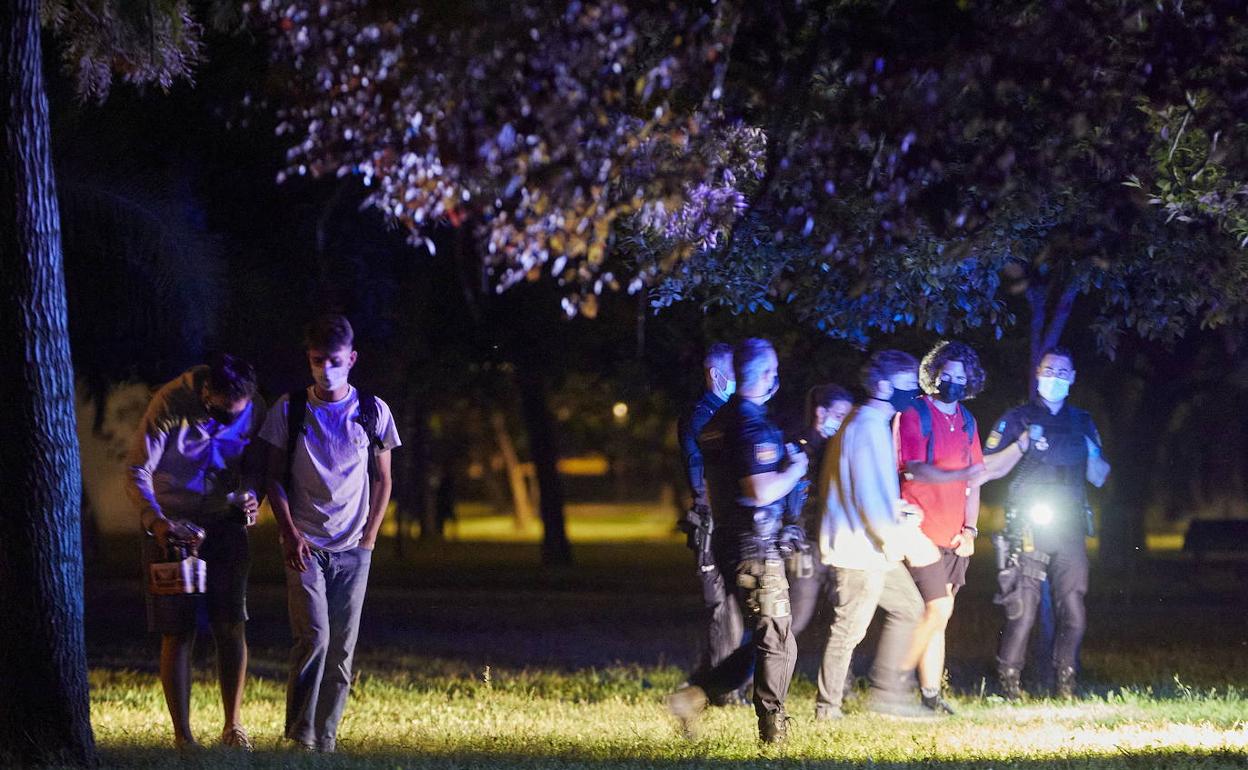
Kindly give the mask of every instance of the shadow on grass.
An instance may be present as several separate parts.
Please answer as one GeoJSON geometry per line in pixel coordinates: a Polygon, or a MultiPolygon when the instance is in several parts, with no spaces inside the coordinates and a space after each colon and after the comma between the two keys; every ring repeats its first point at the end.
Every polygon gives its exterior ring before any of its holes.
{"type": "Polygon", "coordinates": [[[906,761],[853,760],[807,756],[788,747],[759,747],[753,755],[733,759],[701,755],[698,743],[688,743],[670,757],[640,756],[571,750],[544,752],[493,751],[478,749],[448,752],[418,748],[383,750],[355,755],[347,751],[330,755],[313,754],[284,750],[258,751],[252,754],[212,750],[180,757],[171,751],[153,748],[109,749],[101,752],[101,768],[155,768],[172,766],[213,770],[232,768],[333,768],[352,769],[409,768],[426,770],[459,770],[466,767],[487,770],[527,770],[531,768],[592,768],[596,770],[642,770],[649,767],[667,770],[692,770],[696,768],[743,770],[764,766],[778,770],[794,770],[815,767],[825,770],[855,770],[866,767],[882,770],[976,770],[1062,768],[1094,768],[1098,770],[1138,770],[1142,768],[1164,768],[1176,770],[1248,768],[1248,755],[1233,750],[1167,750],[1162,748],[1103,755],[1060,755],[1030,759],[944,759],[918,758],[906,761]]]}

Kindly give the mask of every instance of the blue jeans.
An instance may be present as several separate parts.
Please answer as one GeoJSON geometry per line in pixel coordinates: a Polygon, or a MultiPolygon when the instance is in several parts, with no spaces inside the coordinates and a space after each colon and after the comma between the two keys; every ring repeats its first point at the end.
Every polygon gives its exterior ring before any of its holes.
{"type": "Polygon", "coordinates": [[[288,605],[293,641],[287,690],[286,738],[331,753],[336,747],[337,729],[346,703],[352,678],[352,663],[372,555],[370,550],[357,548],[341,552],[315,550],[307,570],[302,572],[286,567],[288,605]]]}

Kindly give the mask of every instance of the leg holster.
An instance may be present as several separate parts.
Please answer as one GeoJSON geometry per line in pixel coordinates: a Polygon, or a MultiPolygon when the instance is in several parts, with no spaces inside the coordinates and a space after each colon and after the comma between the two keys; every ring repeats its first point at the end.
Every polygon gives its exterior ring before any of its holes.
{"type": "Polygon", "coordinates": [[[765,560],[746,560],[739,565],[737,573],[737,585],[743,593],[746,606],[751,615],[769,618],[779,618],[788,617],[791,613],[788,585],[783,559],[767,559],[765,560]]]}

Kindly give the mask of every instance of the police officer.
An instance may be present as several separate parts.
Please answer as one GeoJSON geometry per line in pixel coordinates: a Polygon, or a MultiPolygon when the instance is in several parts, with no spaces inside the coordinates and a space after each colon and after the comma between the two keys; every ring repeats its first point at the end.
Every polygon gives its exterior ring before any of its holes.
{"type": "Polygon", "coordinates": [[[668,707],[688,732],[709,699],[739,688],[748,677],[752,660],[755,665],[754,701],[761,741],[772,743],[784,740],[786,729],[785,701],[796,658],[783,556],[805,537],[794,516],[786,515],[788,496],[803,479],[809,460],[796,445],[786,451],[781,432],[767,417],[765,404],[779,388],[777,355],[767,340],[753,338],[743,341],[733,353],[739,391],[708,423],[701,436],[710,500],[717,519],[712,539],[713,556],[722,574],[732,576],[740,602],[752,625],[752,638],[714,668],[691,677],[690,684],[668,697],[668,707]]]}
{"type": "Polygon", "coordinates": [[[1007,617],[997,653],[998,677],[1002,691],[1010,700],[1021,697],[1020,679],[1029,635],[1035,620],[1046,575],[1052,586],[1057,626],[1052,655],[1056,679],[1055,693],[1060,697],[1073,697],[1076,685],[1077,655],[1086,626],[1084,599],[1088,586],[1088,560],[1084,537],[1091,534],[1091,515],[1087,502],[1085,482],[1102,487],[1111,468],[1102,456],[1100,436],[1089,414],[1067,403],[1067,394],[1077,375],[1069,350],[1057,346],[1045,352],[1036,370],[1036,396],[1031,402],[1007,411],[996,423],[985,444],[986,480],[1012,474],[1006,505],[1007,531],[993,539],[998,551],[999,591],[995,601],[1005,607],[1007,617]]]}
{"type": "MultiPolygon", "coordinates": [[[[694,552],[706,611],[707,628],[695,671],[709,670],[726,658],[741,644],[744,631],[740,612],[733,592],[727,590],[723,576],[715,564],[711,548],[713,525],[712,509],[705,479],[703,458],[698,438],[704,427],[733,394],[736,386],[731,347],[723,343],[715,343],[708,350],[703,362],[705,391],[690,413],[679,422],[677,432],[686,474],[692,497],[692,507],[677,526],[686,534],[689,548],[694,552]]],[[[726,705],[740,701],[739,694],[733,692],[725,694],[715,705],[726,705]]]]}

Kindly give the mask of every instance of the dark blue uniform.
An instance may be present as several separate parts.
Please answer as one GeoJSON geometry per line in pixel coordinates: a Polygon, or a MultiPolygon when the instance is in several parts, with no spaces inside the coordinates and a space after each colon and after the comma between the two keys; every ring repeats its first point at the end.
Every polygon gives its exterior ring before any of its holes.
{"type": "Polygon", "coordinates": [[[696,674],[690,682],[704,689],[711,698],[739,688],[748,678],[752,661],[755,666],[754,706],[758,717],[782,711],[796,660],[796,642],[792,633],[787,581],[777,539],[786,522],[784,498],[764,506],[754,506],[743,496],[742,481],[750,476],[782,470],[788,461],[781,431],[767,419],[766,408],[735,396],[710,420],[699,440],[705,460],[708,491],[716,522],[712,543],[714,559],[721,573],[733,578],[741,606],[747,611],[753,632],[751,643],[741,646],[714,669],[696,674]]]}
{"type": "Polygon", "coordinates": [[[984,446],[985,456],[1003,450],[1034,424],[1043,427],[1043,439],[1030,441],[1029,450],[1012,472],[1007,499],[1007,513],[1028,524],[1034,549],[1021,554],[1020,584],[1022,611],[1017,617],[1007,618],[998,649],[998,665],[1018,670],[1023,668],[1028,640],[1040,603],[1044,571],[1051,583],[1057,625],[1053,653],[1054,668],[1059,672],[1076,667],[1078,652],[1086,626],[1084,599],[1088,586],[1086,477],[1089,439],[1099,448],[1101,440],[1089,413],[1067,403],[1054,415],[1039,398],[1030,403],[1011,409],[997,421],[984,446]],[[1028,522],[1036,506],[1047,506],[1053,518],[1048,524],[1028,522]]]}
{"type": "Polygon", "coordinates": [[[706,425],[725,403],[709,390],[697,402],[689,415],[678,423],[677,433],[693,502],[693,509],[682,526],[690,535],[690,545],[694,549],[707,618],[706,634],[695,670],[709,669],[728,657],[742,642],[744,627],[734,594],[726,588],[722,572],[715,565],[710,545],[714,524],[705,478],[703,456],[698,437],[706,425]]]}

